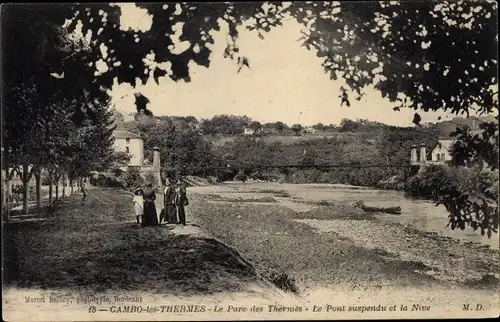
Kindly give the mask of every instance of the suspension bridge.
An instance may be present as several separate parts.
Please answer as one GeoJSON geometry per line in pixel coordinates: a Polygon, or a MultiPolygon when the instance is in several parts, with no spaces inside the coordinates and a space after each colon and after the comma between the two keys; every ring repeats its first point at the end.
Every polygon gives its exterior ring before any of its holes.
{"type": "Polygon", "coordinates": [[[186,172],[209,170],[215,171],[219,170],[235,170],[237,169],[242,170],[265,169],[306,169],[310,168],[323,169],[348,168],[358,169],[367,168],[386,168],[384,169],[398,168],[402,169],[405,168],[409,170],[412,166],[409,164],[343,164],[321,163],[309,163],[287,164],[232,164],[228,164],[224,166],[211,166],[189,167],[170,167],[164,168],[164,171],[170,172],[173,171],[188,171],[186,172]]]}

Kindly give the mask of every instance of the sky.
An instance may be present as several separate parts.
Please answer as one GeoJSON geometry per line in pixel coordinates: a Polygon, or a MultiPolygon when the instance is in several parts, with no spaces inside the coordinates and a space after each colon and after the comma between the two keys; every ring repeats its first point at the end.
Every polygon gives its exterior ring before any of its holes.
{"type": "MultiPolygon", "coordinates": [[[[209,69],[190,63],[191,83],[174,82],[168,78],[161,78],[158,86],[152,78],[145,86],[140,85],[135,88],[128,84],[115,84],[111,91],[112,103],[116,109],[126,116],[136,111],[133,92],[140,92],[149,98],[150,102],[148,108],[156,115],[182,116],[191,115],[200,119],[222,114],[245,115],[262,123],[281,121],[288,124],[312,125],[320,122],[324,124],[339,124],[343,118],[355,119],[366,119],[393,125],[408,126],[412,125],[414,111],[410,109],[403,109],[397,112],[392,110],[395,104],[383,98],[379,92],[373,89],[366,89],[366,94],[361,101],[354,100],[354,93],[350,99],[351,107],[340,107],[340,87],[344,84],[341,79],[333,82],[324,72],[320,59],[314,53],[301,46],[299,40],[301,27],[294,19],[284,23],[283,27],[264,34],[264,40],[257,37],[256,33],[241,29],[238,42],[241,54],[249,59],[250,69],[243,68],[238,74],[237,62],[222,57],[226,42],[227,29],[222,28],[220,32],[214,32],[215,45],[212,46],[211,63],[209,69]]],[[[137,7],[132,3],[120,4],[122,10],[121,29],[126,30],[130,28],[145,31],[150,28],[152,20],[145,10],[137,7]]],[[[422,112],[422,122],[436,122],[440,116],[444,120],[455,117],[443,112],[422,112]]]]}

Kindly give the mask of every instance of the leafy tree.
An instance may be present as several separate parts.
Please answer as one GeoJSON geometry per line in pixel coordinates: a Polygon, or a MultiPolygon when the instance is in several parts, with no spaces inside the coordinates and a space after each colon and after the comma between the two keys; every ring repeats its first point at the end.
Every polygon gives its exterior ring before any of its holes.
{"type": "Polygon", "coordinates": [[[330,125],[325,125],[324,127],[324,131],[328,131],[332,132],[336,130],[338,128],[333,124],[328,124],[330,125]]]}
{"type": "Polygon", "coordinates": [[[23,210],[26,215],[28,211],[28,182],[33,174],[39,172],[39,163],[44,160],[39,153],[43,148],[45,128],[46,124],[45,119],[41,119],[43,112],[42,106],[38,103],[29,99],[31,96],[36,95],[36,90],[33,86],[32,87],[19,88],[15,103],[26,107],[17,113],[15,109],[5,109],[4,116],[2,119],[2,123],[5,145],[3,145],[3,162],[4,170],[7,175],[3,178],[3,200],[6,201],[10,178],[12,174],[11,167],[17,172],[23,183],[23,210]]]}
{"type": "Polygon", "coordinates": [[[279,121],[275,123],[275,129],[280,133],[281,133],[287,128],[286,124],[285,124],[282,122],[279,121]]]}
{"type": "Polygon", "coordinates": [[[325,127],[323,123],[318,123],[314,125],[313,124],[313,128],[318,131],[322,131],[326,128],[325,127]]]}
{"type": "Polygon", "coordinates": [[[482,235],[486,234],[490,237],[493,232],[497,233],[498,227],[498,172],[484,169],[477,165],[470,168],[464,167],[457,168],[431,165],[423,169],[420,173],[409,180],[408,189],[414,196],[429,198],[445,206],[449,213],[449,224],[452,229],[459,228],[463,230],[470,226],[473,230],[480,230],[482,235]]]}
{"type": "Polygon", "coordinates": [[[181,168],[185,167],[190,168],[213,167],[220,166],[221,162],[220,158],[213,152],[211,144],[198,134],[196,129],[186,122],[177,122],[171,118],[153,117],[147,117],[135,123],[136,129],[145,140],[144,147],[146,151],[150,151],[157,146],[160,150],[161,167],[166,168],[181,168]]]}
{"type": "MultiPolygon", "coordinates": [[[[494,1],[445,3],[427,2],[389,2],[381,1],[367,5],[353,2],[332,3],[298,2],[290,4],[257,2],[250,4],[237,3],[205,4],[139,4],[154,18],[152,27],[147,32],[122,32],[119,28],[120,7],[112,4],[79,4],[50,7],[38,14],[38,24],[44,26],[47,35],[57,34],[65,18],[74,18],[68,29],[72,31],[81,20],[84,35],[90,30],[102,30],[91,38],[87,62],[102,60],[112,65],[99,79],[104,88],[110,88],[115,75],[119,82],[128,82],[135,86],[137,75],[144,82],[152,75],[157,81],[160,76],[189,80],[188,62],[192,58],[194,62],[209,67],[209,50],[206,45],[214,42],[208,31],[220,29],[217,19],[229,23],[230,39],[224,54],[231,59],[240,58],[237,43],[237,26],[252,18],[249,29],[267,32],[291,16],[307,27],[303,40],[305,47],[315,50],[324,60],[323,65],[332,78],[336,78],[338,73],[347,80],[349,86],[359,94],[366,85],[373,85],[393,101],[400,101],[403,107],[450,110],[455,113],[467,112],[475,106],[482,111],[496,109],[494,102],[496,91],[488,88],[496,83],[496,44],[492,40],[497,39],[496,12],[497,7],[494,1]],[[172,26],[179,22],[184,22],[182,39],[192,45],[179,55],[172,48],[172,26]],[[155,64],[150,67],[142,60],[153,51],[155,64]],[[467,72],[462,72],[464,61],[475,62],[467,72]],[[106,57],[97,49],[104,43],[108,49],[106,57]],[[170,62],[171,66],[162,70],[161,63],[170,62]],[[457,51],[453,49],[465,46],[471,50],[457,51]],[[450,51],[456,59],[449,59],[450,51]],[[121,39],[113,43],[109,39],[121,39]],[[402,99],[399,93],[407,95],[402,99]]],[[[54,61],[71,45],[59,41],[53,50],[54,61]]],[[[32,19],[29,9],[19,6],[22,15],[32,19]]],[[[33,32],[33,39],[42,42],[41,36],[33,32]]],[[[89,81],[86,74],[79,77],[82,82],[89,81]]],[[[52,68],[75,67],[56,64],[52,68]]]]}
{"type": "Polygon", "coordinates": [[[125,121],[124,117],[125,116],[113,107],[111,110],[112,110],[113,116],[114,121],[117,127],[125,126],[124,125],[125,121]]]}
{"type": "Polygon", "coordinates": [[[294,135],[300,135],[300,131],[301,132],[303,128],[301,124],[295,124],[291,126],[292,131],[296,134],[294,135]]]}
{"type": "Polygon", "coordinates": [[[203,120],[201,124],[201,128],[204,133],[214,135],[218,134],[229,135],[242,134],[245,128],[252,122],[251,119],[245,116],[227,115],[215,115],[212,119],[208,120],[203,120]]]}
{"type": "Polygon", "coordinates": [[[478,163],[482,167],[487,167],[497,171],[498,167],[498,128],[492,123],[487,122],[479,125],[481,132],[480,134],[474,134],[469,127],[458,127],[456,131],[451,133],[451,137],[457,137],[458,139],[453,145],[451,150],[452,158],[452,163],[457,166],[470,166],[478,163]]]}
{"type": "Polygon", "coordinates": [[[257,134],[261,131],[262,127],[262,124],[260,122],[256,121],[251,121],[248,127],[252,130],[253,130],[255,134],[257,134]]]}
{"type": "Polygon", "coordinates": [[[175,125],[182,124],[186,125],[194,130],[197,130],[199,126],[200,125],[198,120],[193,116],[160,116],[159,119],[163,121],[164,120],[166,121],[171,120],[175,125]]]}
{"type": "Polygon", "coordinates": [[[134,167],[130,167],[122,178],[123,184],[126,188],[133,188],[142,186],[145,183],[138,169],[134,167]]]}
{"type": "Polygon", "coordinates": [[[358,130],[359,126],[358,122],[347,119],[342,119],[340,126],[339,132],[355,132],[358,130]]]}
{"type": "MultiPolygon", "coordinates": [[[[21,164],[25,169],[29,163],[38,181],[42,163],[55,171],[62,159],[62,148],[52,149],[46,143],[54,139],[47,129],[54,128],[55,118],[60,117],[56,112],[58,106],[65,106],[63,118],[73,122],[75,126],[80,126],[86,118],[95,119],[94,111],[88,102],[104,102],[103,98],[107,98],[106,92],[101,90],[89,65],[83,43],[70,38],[62,26],[66,18],[71,16],[71,5],[18,5],[10,4],[1,7],[3,44],[2,48],[3,70],[2,76],[3,102],[6,107],[3,121],[4,139],[3,161],[4,171],[21,164]],[[26,137],[29,133],[31,138],[26,137]]],[[[68,128],[69,124],[64,120],[58,127],[68,128]]],[[[8,187],[8,176],[3,183],[3,191],[8,187]]],[[[33,173],[25,172],[24,180],[33,173]]],[[[24,202],[24,211],[27,212],[27,202],[24,202]]],[[[39,205],[39,187],[37,187],[38,200],[39,205]]]]}

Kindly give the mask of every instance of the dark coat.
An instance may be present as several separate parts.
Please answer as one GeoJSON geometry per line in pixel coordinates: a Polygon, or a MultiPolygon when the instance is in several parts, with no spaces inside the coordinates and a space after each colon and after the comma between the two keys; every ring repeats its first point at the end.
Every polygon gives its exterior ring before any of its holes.
{"type": "Polygon", "coordinates": [[[144,188],[143,194],[144,200],[155,201],[156,199],[156,195],[154,189],[150,188],[146,188],[145,190],[144,188]]]}
{"type": "Polygon", "coordinates": [[[178,221],[175,206],[175,190],[173,185],[169,185],[164,192],[164,204],[163,215],[160,221],[165,221],[169,223],[175,223],[178,221]]]}
{"type": "Polygon", "coordinates": [[[164,195],[164,204],[165,206],[170,205],[174,205],[175,203],[175,189],[173,185],[169,185],[166,189],[164,195]]]}
{"type": "Polygon", "coordinates": [[[190,203],[188,201],[186,187],[182,184],[178,186],[179,190],[179,193],[176,193],[175,196],[175,204],[178,206],[186,206],[190,203]]]}
{"type": "Polygon", "coordinates": [[[154,201],[156,200],[156,195],[154,189],[148,188],[147,187],[144,191],[144,226],[151,226],[158,225],[158,219],[156,210],[156,206],[154,201]]]}
{"type": "Polygon", "coordinates": [[[186,217],[185,208],[189,203],[187,197],[186,187],[182,184],[177,187],[176,192],[175,200],[176,210],[177,215],[181,224],[186,225],[186,217]]]}

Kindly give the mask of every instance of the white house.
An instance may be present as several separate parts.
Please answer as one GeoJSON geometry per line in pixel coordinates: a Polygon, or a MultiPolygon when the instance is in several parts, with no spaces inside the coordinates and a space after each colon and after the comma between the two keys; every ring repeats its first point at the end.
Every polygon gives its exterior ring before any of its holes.
{"type": "Polygon", "coordinates": [[[431,159],[430,161],[434,163],[443,163],[447,161],[451,161],[452,157],[450,151],[450,150],[452,146],[455,141],[453,140],[439,140],[435,147],[431,150],[431,159]]]}
{"type": "MultiPolygon", "coordinates": [[[[445,139],[441,139],[431,150],[430,154],[427,153],[425,144],[420,144],[420,152],[417,151],[417,146],[413,146],[411,150],[411,164],[414,165],[437,164],[444,164],[452,160],[451,148],[456,140],[445,139]]],[[[473,119],[472,123],[471,134],[476,135],[480,134],[483,131],[476,126],[476,121],[473,119]]]]}
{"type": "Polygon", "coordinates": [[[245,128],[244,129],[244,133],[242,134],[247,135],[252,135],[256,132],[252,129],[247,127],[245,128]]]}
{"type": "Polygon", "coordinates": [[[447,162],[453,160],[450,151],[452,146],[455,141],[447,139],[438,140],[438,142],[432,149],[430,153],[428,153],[425,144],[421,143],[419,151],[417,151],[417,146],[413,146],[411,150],[411,164],[414,165],[439,164],[444,164],[447,162]]]}
{"type": "Polygon", "coordinates": [[[138,134],[132,133],[128,131],[122,130],[117,130],[113,132],[114,140],[114,147],[116,151],[120,151],[125,152],[130,154],[131,156],[128,166],[142,166],[144,162],[144,146],[142,138],[138,134]]]}
{"type": "Polygon", "coordinates": [[[151,174],[155,176],[158,184],[161,186],[160,159],[160,152],[158,148],[153,148],[153,162],[150,164],[144,160],[144,145],[143,140],[140,135],[125,130],[119,129],[113,132],[115,151],[120,151],[125,152],[131,155],[131,158],[128,164],[124,168],[120,169],[124,171],[131,168],[136,168],[140,171],[141,175],[145,178],[147,174],[151,174]]]}
{"type": "Polygon", "coordinates": [[[306,134],[316,134],[318,132],[314,127],[310,126],[306,127],[305,127],[302,132],[306,134]]]}

